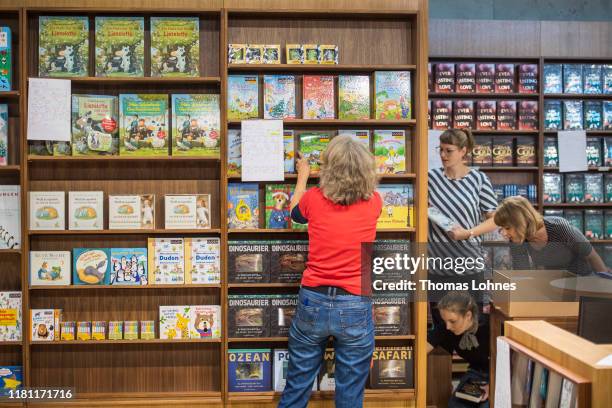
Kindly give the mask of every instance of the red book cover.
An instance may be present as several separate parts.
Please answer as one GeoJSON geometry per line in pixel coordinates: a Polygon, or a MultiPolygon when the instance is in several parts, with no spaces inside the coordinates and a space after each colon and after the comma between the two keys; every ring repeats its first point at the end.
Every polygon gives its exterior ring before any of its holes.
{"type": "Polygon", "coordinates": [[[538,92],[538,64],[519,64],[519,80],[518,85],[519,93],[534,94],[538,92]]]}
{"type": "Polygon", "coordinates": [[[538,105],[537,101],[520,101],[518,108],[518,124],[519,130],[538,130],[538,105]]]}
{"type": "Polygon", "coordinates": [[[450,128],[452,120],[452,101],[448,100],[435,100],[432,107],[433,113],[432,124],[432,128],[436,130],[445,130],[450,128]]]}
{"type": "Polygon", "coordinates": [[[497,105],[495,100],[480,100],[477,102],[476,113],[476,129],[481,130],[495,130],[497,126],[497,105]]]}
{"type": "Polygon", "coordinates": [[[498,101],[497,112],[498,116],[497,123],[497,130],[516,130],[517,114],[517,101],[503,100],[505,101],[498,101]]]}
{"type": "Polygon", "coordinates": [[[476,90],[476,65],[469,63],[456,64],[456,93],[474,93],[476,90]]]}
{"type": "Polygon", "coordinates": [[[515,68],[514,64],[497,64],[495,74],[495,93],[515,93],[515,68]]]}
{"type": "Polygon", "coordinates": [[[432,101],[430,100],[428,100],[428,129],[431,129],[432,127],[432,117],[431,113],[432,107],[432,101]]]}
{"type": "Polygon", "coordinates": [[[496,65],[487,63],[476,64],[476,93],[494,93],[494,88],[495,66],[496,65]]]}
{"type": "Polygon", "coordinates": [[[435,93],[451,93],[455,91],[455,65],[447,63],[439,63],[435,65],[435,93]]]}
{"type": "Polygon", "coordinates": [[[303,119],[335,119],[335,101],[334,80],[333,76],[317,75],[303,75],[303,119]]]}
{"type": "Polygon", "coordinates": [[[474,101],[470,100],[457,100],[453,102],[453,128],[468,128],[472,129],[474,122],[474,101]]]}

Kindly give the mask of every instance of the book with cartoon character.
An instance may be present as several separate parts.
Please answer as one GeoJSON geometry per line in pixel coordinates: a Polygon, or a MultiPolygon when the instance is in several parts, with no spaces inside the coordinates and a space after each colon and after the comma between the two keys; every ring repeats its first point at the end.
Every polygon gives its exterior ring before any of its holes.
{"type": "Polygon", "coordinates": [[[11,27],[0,27],[0,55],[4,56],[0,60],[0,91],[10,91],[12,86],[12,60],[13,60],[11,27]]]}
{"type": "Polygon", "coordinates": [[[265,223],[267,229],[291,229],[290,205],[290,201],[292,193],[292,185],[286,184],[269,184],[265,186],[265,223]]]}
{"type": "Polygon", "coordinates": [[[220,283],[220,240],[218,237],[206,238],[184,238],[185,252],[185,284],[215,284],[220,283]]]}
{"type": "Polygon", "coordinates": [[[101,230],[104,228],[103,215],[103,209],[104,191],[68,191],[69,205],[69,219],[68,228],[71,230],[101,230]]]}
{"type": "Polygon", "coordinates": [[[99,95],[72,95],[72,140],[71,147],[73,156],[90,155],[116,155],[119,151],[119,126],[118,98],[115,96],[99,95]]]}
{"type": "Polygon", "coordinates": [[[140,195],[108,195],[109,204],[108,208],[109,214],[109,229],[155,229],[155,194],[144,194],[140,195]]]}
{"type": "Polygon", "coordinates": [[[61,309],[30,309],[30,317],[31,339],[33,341],[59,341],[59,323],[61,319],[62,311],[61,309]]]}
{"type": "Polygon", "coordinates": [[[190,339],[190,326],[191,306],[159,306],[159,323],[160,339],[190,339]]]}
{"type": "Polygon", "coordinates": [[[148,264],[147,248],[110,248],[110,285],[148,285],[148,264]]]}
{"type": "Polygon", "coordinates": [[[335,119],[335,100],[334,77],[327,75],[303,75],[303,119],[335,119]]]}
{"type": "Polygon", "coordinates": [[[200,56],[199,49],[199,17],[151,17],[151,77],[195,77],[199,75],[199,60],[200,56]]]}
{"type": "Polygon", "coordinates": [[[31,191],[29,194],[29,201],[30,217],[29,224],[31,230],[65,230],[65,191],[31,191]]]}
{"type": "Polygon", "coordinates": [[[377,191],[381,196],[383,203],[382,211],[377,222],[377,229],[383,229],[406,228],[414,225],[414,211],[412,211],[413,195],[413,188],[411,184],[384,184],[377,187],[377,191]]]}
{"type": "Polygon", "coordinates": [[[369,76],[361,75],[339,75],[338,80],[339,93],[338,110],[338,115],[339,119],[354,120],[364,120],[370,118],[370,80],[369,76]]]}
{"type": "Polygon", "coordinates": [[[228,75],[227,94],[227,107],[228,111],[227,116],[228,120],[238,120],[259,118],[259,103],[258,90],[259,83],[257,75],[228,75]]]}
{"type": "Polygon", "coordinates": [[[241,159],[242,155],[241,148],[241,129],[228,129],[227,155],[228,159],[227,168],[227,176],[234,177],[241,175],[241,159]]]}
{"type": "Polygon", "coordinates": [[[88,77],[89,55],[89,21],[87,16],[39,16],[39,40],[38,69],[39,77],[88,77]]]}
{"type": "Polygon", "coordinates": [[[120,155],[125,156],[168,156],[169,137],[168,130],[168,95],[164,94],[120,94],[120,155]]]}
{"type": "Polygon", "coordinates": [[[374,130],[374,151],[376,162],[376,170],[378,174],[401,174],[406,172],[406,139],[404,130],[374,130]]]}
{"type": "Polygon", "coordinates": [[[190,338],[197,339],[221,338],[221,309],[219,305],[192,305],[190,312],[190,322],[189,326],[190,332],[190,338]]]}
{"type": "Polygon", "coordinates": [[[148,265],[150,269],[149,274],[149,281],[151,285],[160,284],[168,284],[183,285],[185,282],[185,263],[184,238],[148,238],[148,265]]]}
{"type": "Polygon", "coordinates": [[[109,285],[110,281],[110,250],[105,248],[73,248],[73,285],[109,285]]]}
{"type": "Polygon", "coordinates": [[[309,161],[311,172],[318,173],[320,166],[320,162],[323,152],[327,147],[332,136],[331,132],[320,131],[304,132],[299,134],[299,151],[302,155],[305,158],[309,161]]]}
{"type": "Polygon", "coordinates": [[[228,185],[227,212],[228,228],[233,229],[255,229],[259,227],[259,186],[255,183],[231,183],[228,185]]]}
{"type": "Polygon", "coordinates": [[[375,119],[402,120],[412,119],[411,86],[411,75],[409,71],[375,71],[375,119]]]}
{"type": "Polygon", "coordinates": [[[96,76],[100,77],[115,76],[144,77],[144,17],[95,17],[95,41],[96,47],[95,52],[96,76]]]}
{"type": "Polygon", "coordinates": [[[0,342],[7,341],[22,341],[22,293],[18,291],[4,291],[0,293],[0,342]]]}
{"type": "Polygon", "coordinates": [[[172,94],[172,119],[173,123],[172,136],[172,156],[207,156],[220,157],[220,118],[219,95],[215,94],[172,94]]]}
{"type": "Polygon", "coordinates": [[[14,392],[22,389],[23,379],[23,370],[22,366],[0,366],[0,384],[2,384],[0,387],[0,396],[11,396],[11,391],[14,392]]]}
{"type": "Polygon", "coordinates": [[[292,75],[264,75],[264,119],[296,119],[295,76],[292,75]]]}
{"type": "Polygon", "coordinates": [[[43,286],[56,285],[63,286],[71,284],[71,255],[70,251],[30,251],[29,257],[30,281],[30,286],[45,285],[43,286]]]}

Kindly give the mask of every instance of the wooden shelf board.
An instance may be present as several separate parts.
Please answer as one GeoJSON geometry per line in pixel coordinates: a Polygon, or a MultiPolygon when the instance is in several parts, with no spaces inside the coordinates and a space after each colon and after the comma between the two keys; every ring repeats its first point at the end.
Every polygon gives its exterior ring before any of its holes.
{"type": "Polygon", "coordinates": [[[517,166],[496,166],[498,167],[492,166],[473,166],[471,167],[483,171],[497,171],[510,172],[508,171],[517,172],[527,172],[538,171],[539,168],[536,166],[525,166],[521,167],[517,166]]]}
{"type": "Polygon", "coordinates": [[[221,284],[198,284],[188,285],[182,284],[178,285],[166,284],[161,285],[50,285],[46,286],[40,285],[30,286],[29,290],[102,290],[106,289],[117,290],[150,290],[173,289],[198,289],[217,288],[221,288],[221,284]]]}
{"type": "Polygon", "coordinates": [[[419,11],[412,9],[403,9],[391,10],[389,9],[377,10],[355,9],[357,10],[337,9],[269,9],[229,8],[227,10],[230,18],[235,17],[243,17],[252,18],[256,16],[260,18],[265,17],[265,18],[294,17],[309,17],[338,19],[338,17],[347,18],[353,17],[356,18],[364,18],[393,19],[409,17],[413,17],[417,15],[419,11]]]}
{"type": "Polygon", "coordinates": [[[481,99],[503,99],[516,98],[533,99],[539,97],[539,93],[508,93],[504,94],[498,93],[459,93],[455,92],[451,93],[447,93],[429,92],[429,98],[443,99],[448,98],[463,98],[470,99],[468,98],[481,99]]]}
{"type": "Polygon", "coordinates": [[[112,156],[42,156],[28,155],[28,162],[45,162],[49,161],[66,162],[81,162],[104,161],[153,161],[151,162],[160,161],[203,161],[220,162],[220,157],[203,157],[181,156],[161,156],[157,157],[135,156],[120,156],[118,155],[112,156]]]}
{"type": "Polygon", "coordinates": [[[15,90],[13,91],[0,91],[0,99],[5,99],[3,98],[10,99],[15,99],[20,97],[20,92],[15,90]]]}
{"type": "Polygon", "coordinates": [[[497,135],[497,134],[502,135],[529,134],[538,135],[540,131],[536,130],[479,130],[476,129],[472,130],[472,134],[482,135],[486,134],[497,135]]]}
{"type": "Polygon", "coordinates": [[[377,229],[377,233],[394,232],[404,232],[409,233],[416,232],[416,228],[412,227],[407,227],[405,228],[399,228],[381,229],[377,229]]]}
{"type": "Polygon", "coordinates": [[[191,229],[179,230],[157,229],[118,229],[116,230],[29,230],[27,234],[31,236],[44,235],[137,235],[168,234],[172,235],[189,234],[219,234],[221,230],[219,229],[191,229]]]}
{"type": "MultiPolygon", "coordinates": [[[[600,166],[601,167],[593,166],[589,166],[588,170],[586,171],[591,172],[609,172],[611,168],[610,167],[600,166]]],[[[544,172],[557,172],[559,171],[559,167],[543,167],[544,172]]]]}
{"type": "Polygon", "coordinates": [[[229,283],[227,288],[286,288],[298,288],[302,285],[299,283],[229,283]]]}
{"type": "MultiPolygon", "coordinates": [[[[416,173],[406,173],[404,174],[390,174],[378,175],[380,180],[391,180],[416,179],[416,173]]],[[[290,180],[297,180],[297,174],[291,174],[287,173],[283,176],[285,177],[285,181],[290,180]]],[[[241,181],[241,176],[226,176],[227,179],[233,181],[241,181]]],[[[318,179],[320,174],[312,174],[308,176],[311,179],[318,179]]],[[[259,183],[278,183],[283,181],[259,181],[259,183]]]]}
{"type": "Polygon", "coordinates": [[[135,406],[158,407],[185,406],[196,407],[210,405],[220,406],[223,402],[223,398],[221,392],[214,392],[165,392],[133,393],[129,392],[121,393],[81,393],[77,392],[76,398],[70,400],[37,402],[31,401],[27,404],[30,406],[37,406],[40,404],[45,406],[56,406],[60,407],[69,406],[88,407],[97,406],[135,406]]]}
{"type": "Polygon", "coordinates": [[[257,71],[268,72],[284,71],[289,72],[307,72],[311,71],[322,72],[344,72],[346,71],[357,72],[392,71],[411,71],[416,70],[416,65],[361,65],[325,64],[273,64],[230,64],[227,71],[234,72],[253,72],[257,71]]]}
{"type": "Polygon", "coordinates": [[[0,174],[5,173],[19,173],[21,168],[21,166],[19,165],[9,165],[5,166],[0,166],[0,174]]]}
{"type": "Polygon", "coordinates": [[[0,346],[22,346],[22,341],[0,341],[0,346]]]}
{"type": "Polygon", "coordinates": [[[559,94],[559,93],[552,94],[548,93],[544,93],[544,98],[557,99],[607,99],[612,100],[612,94],[573,94],[563,93],[559,94]]]}
{"type": "MultiPolygon", "coordinates": [[[[233,338],[228,338],[228,342],[238,343],[241,342],[283,342],[288,341],[288,337],[266,337],[244,338],[233,338]]],[[[375,340],[389,340],[387,341],[396,340],[412,340],[416,339],[416,335],[398,335],[396,336],[375,336],[375,340]]]]}
{"type": "Polygon", "coordinates": [[[21,254],[21,250],[19,249],[0,249],[0,254],[21,254]]]}
{"type": "MultiPolygon", "coordinates": [[[[302,126],[416,126],[416,120],[413,119],[409,120],[383,120],[375,119],[353,120],[329,119],[285,119],[283,121],[285,125],[302,126]]],[[[238,125],[242,122],[239,120],[229,120],[228,125],[238,125]]]]}
{"type": "MultiPolygon", "coordinates": [[[[366,389],[364,392],[364,400],[376,400],[380,399],[387,400],[411,400],[415,398],[415,393],[414,389],[366,389]]],[[[264,392],[228,392],[228,402],[258,402],[273,401],[279,399],[282,393],[271,391],[264,392]]],[[[313,391],[310,398],[314,400],[323,399],[334,399],[335,395],[334,391],[313,391]]]]}
{"type": "Polygon", "coordinates": [[[282,229],[228,229],[228,233],[230,234],[243,233],[260,233],[264,234],[271,233],[307,233],[307,230],[302,230],[282,229]]]}
{"type": "Polygon", "coordinates": [[[91,340],[83,341],[85,340],[62,341],[30,341],[29,345],[46,345],[50,346],[63,345],[70,345],[113,344],[178,344],[201,343],[221,343],[223,339],[219,338],[214,339],[208,339],[204,340],[200,339],[170,340],[162,339],[144,340],[140,339],[136,340],[91,340]]]}
{"type": "Polygon", "coordinates": [[[69,78],[73,84],[114,84],[118,85],[141,84],[145,85],[158,84],[220,84],[220,77],[124,77],[72,77],[74,78],[69,78]]]}

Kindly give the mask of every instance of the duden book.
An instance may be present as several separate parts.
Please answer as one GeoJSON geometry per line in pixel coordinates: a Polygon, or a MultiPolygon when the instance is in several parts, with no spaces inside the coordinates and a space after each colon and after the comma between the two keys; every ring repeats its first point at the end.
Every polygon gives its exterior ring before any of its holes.
{"type": "Polygon", "coordinates": [[[228,386],[230,392],[252,392],[271,391],[271,363],[270,359],[271,349],[228,349],[228,386]]]}
{"type": "Polygon", "coordinates": [[[413,372],[414,364],[412,347],[408,346],[398,346],[396,347],[376,347],[373,355],[370,376],[370,387],[374,389],[405,389],[414,387],[414,379],[413,372]]]}
{"type": "MultiPolygon", "coordinates": [[[[288,349],[274,349],[274,379],[273,383],[274,387],[274,391],[279,392],[284,391],[286,385],[287,379],[287,375],[289,363],[289,353],[288,349]]],[[[317,391],[317,383],[316,378],[314,382],[313,381],[312,391],[317,391]]]]}

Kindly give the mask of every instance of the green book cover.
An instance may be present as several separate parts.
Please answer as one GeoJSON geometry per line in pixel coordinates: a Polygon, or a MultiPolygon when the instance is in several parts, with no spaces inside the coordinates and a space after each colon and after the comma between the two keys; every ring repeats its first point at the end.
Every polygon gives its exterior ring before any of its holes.
{"type": "Polygon", "coordinates": [[[213,94],[173,94],[172,99],[172,118],[173,122],[172,137],[172,156],[209,156],[220,157],[220,118],[219,95],[213,94]]]}
{"type": "Polygon", "coordinates": [[[406,172],[406,140],[404,130],[374,130],[374,151],[376,163],[376,170],[378,174],[401,174],[406,172]]]}
{"type": "Polygon", "coordinates": [[[164,94],[120,94],[120,155],[131,156],[168,156],[168,96],[164,94]]]}
{"type": "Polygon", "coordinates": [[[299,150],[304,158],[308,159],[312,172],[318,172],[320,169],[320,162],[323,151],[325,150],[331,138],[331,134],[328,132],[304,132],[299,134],[299,150]]]}
{"type": "Polygon", "coordinates": [[[375,73],[376,119],[391,120],[404,120],[412,118],[411,97],[411,76],[409,71],[377,71],[375,73]]]}
{"type": "Polygon", "coordinates": [[[39,16],[39,77],[83,77],[88,76],[89,56],[89,27],[88,18],[84,16],[39,16]]]}
{"type": "Polygon", "coordinates": [[[95,55],[96,67],[96,76],[102,77],[115,76],[144,77],[144,17],[96,17],[95,22],[96,33],[95,37],[96,51],[95,55]]]}
{"type": "Polygon", "coordinates": [[[368,76],[344,75],[338,76],[339,96],[339,119],[352,120],[362,120],[370,118],[370,88],[368,76]]]}
{"type": "Polygon", "coordinates": [[[118,104],[118,98],[114,96],[98,95],[72,95],[72,155],[76,156],[87,155],[113,155],[118,154],[119,149],[118,104]]]}
{"type": "Polygon", "coordinates": [[[151,17],[151,77],[194,77],[199,75],[199,60],[200,56],[199,43],[199,17],[151,17]]]}

